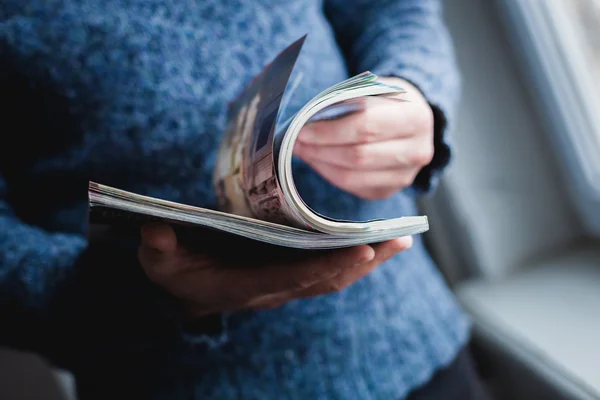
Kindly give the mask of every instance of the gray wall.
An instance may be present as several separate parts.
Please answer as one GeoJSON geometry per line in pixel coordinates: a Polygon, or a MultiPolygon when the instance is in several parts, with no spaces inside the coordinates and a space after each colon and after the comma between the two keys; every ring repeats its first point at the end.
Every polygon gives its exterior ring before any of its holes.
{"type": "Polygon", "coordinates": [[[484,0],[454,0],[445,2],[445,11],[449,28],[454,38],[463,78],[463,94],[452,136],[454,147],[454,160],[436,196],[424,202],[424,210],[430,216],[431,230],[427,235],[435,251],[438,260],[451,282],[471,274],[479,274],[491,280],[505,276],[525,261],[563,246],[579,237],[582,231],[564,190],[548,138],[520,70],[515,53],[507,39],[494,1],[484,0]]]}

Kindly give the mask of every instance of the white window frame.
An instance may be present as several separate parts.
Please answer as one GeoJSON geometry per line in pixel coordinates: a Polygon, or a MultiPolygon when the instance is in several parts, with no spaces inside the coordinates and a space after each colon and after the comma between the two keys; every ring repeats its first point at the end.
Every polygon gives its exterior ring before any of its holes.
{"type": "Polygon", "coordinates": [[[525,60],[526,76],[548,122],[548,130],[552,135],[556,153],[561,159],[569,192],[580,215],[582,224],[591,235],[600,236],[600,92],[597,87],[592,70],[582,48],[580,38],[571,27],[568,14],[574,11],[569,9],[570,0],[500,0],[499,4],[507,17],[507,30],[525,60]]]}

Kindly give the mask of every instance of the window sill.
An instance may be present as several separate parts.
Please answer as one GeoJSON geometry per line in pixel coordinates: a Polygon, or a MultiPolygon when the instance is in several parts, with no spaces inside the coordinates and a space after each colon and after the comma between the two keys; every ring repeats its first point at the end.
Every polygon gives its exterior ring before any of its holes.
{"type": "MultiPolygon", "coordinates": [[[[600,375],[599,371],[600,349],[598,342],[600,326],[600,248],[597,244],[570,249],[558,255],[523,266],[520,271],[502,281],[492,282],[481,280],[466,281],[457,287],[457,294],[465,309],[472,315],[476,339],[490,349],[489,357],[509,359],[518,364],[525,373],[514,374],[514,367],[505,368],[498,372],[512,382],[505,382],[509,387],[531,391],[530,380],[535,379],[541,380],[547,389],[544,393],[560,393],[555,398],[580,399],[600,399],[600,375]]],[[[492,364],[498,366],[507,363],[495,360],[492,364]]]]}

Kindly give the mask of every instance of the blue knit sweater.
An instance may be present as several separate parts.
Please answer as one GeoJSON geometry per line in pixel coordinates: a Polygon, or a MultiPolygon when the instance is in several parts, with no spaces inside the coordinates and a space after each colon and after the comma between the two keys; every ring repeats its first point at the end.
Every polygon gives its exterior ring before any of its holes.
{"type": "Polygon", "coordinates": [[[451,44],[442,22],[440,0],[179,0],[3,0],[0,4],[0,95],[3,99],[0,147],[0,343],[37,352],[75,374],[82,398],[101,396],[108,398],[127,392],[131,398],[264,399],[398,399],[427,382],[434,372],[451,361],[468,338],[469,325],[418,238],[414,246],[341,293],[295,301],[272,311],[244,312],[201,320],[194,327],[180,317],[166,294],[146,280],[137,261],[134,247],[116,237],[89,244],[87,233],[87,181],[92,180],[147,195],[207,207],[216,206],[211,180],[216,148],[225,122],[228,101],[284,47],[308,32],[299,63],[304,79],[288,109],[292,111],[323,89],[355,73],[370,70],[382,76],[400,76],[418,85],[436,111],[436,154],[434,162],[419,175],[414,187],[382,201],[363,201],[332,187],[302,163],[295,165],[297,187],[308,204],[325,215],[346,219],[365,219],[417,214],[414,189],[429,190],[450,154],[442,134],[456,100],[458,83],[451,44]]]}

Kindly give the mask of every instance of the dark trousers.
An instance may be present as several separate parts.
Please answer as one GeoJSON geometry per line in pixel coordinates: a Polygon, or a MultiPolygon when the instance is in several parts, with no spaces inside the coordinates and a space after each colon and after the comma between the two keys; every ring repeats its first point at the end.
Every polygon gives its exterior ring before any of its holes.
{"type": "Polygon", "coordinates": [[[453,362],[447,367],[438,371],[426,385],[416,390],[409,395],[405,400],[490,400],[492,399],[480,378],[469,350],[465,348],[459,354],[453,362]]]}

